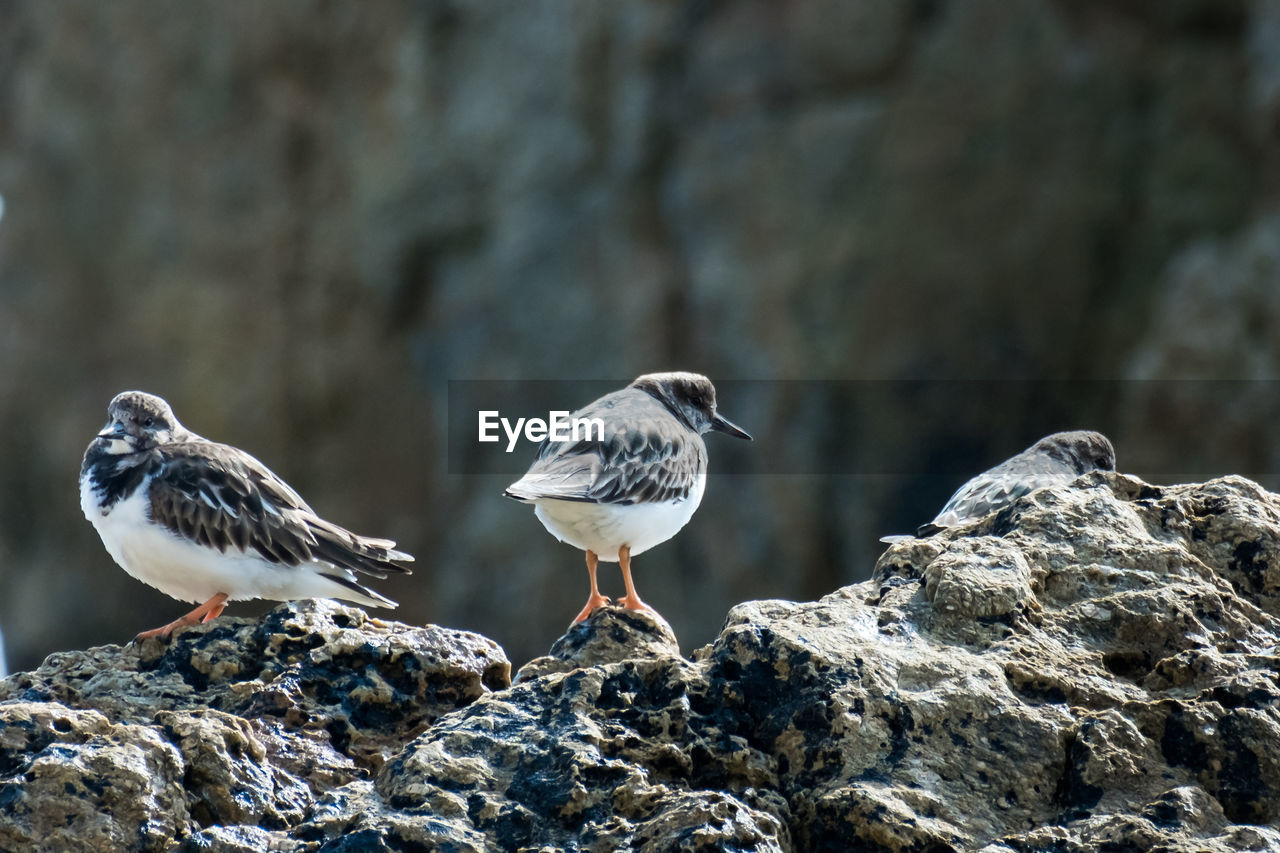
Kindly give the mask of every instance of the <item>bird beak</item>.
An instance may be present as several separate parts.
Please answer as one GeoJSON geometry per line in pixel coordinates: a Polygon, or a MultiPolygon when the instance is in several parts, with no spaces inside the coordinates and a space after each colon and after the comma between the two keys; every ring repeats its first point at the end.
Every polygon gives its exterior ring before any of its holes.
{"type": "Polygon", "coordinates": [[[753,440],[751,435],[744,430],[717,413],[710,421],[710,429],[722,432],[734,437],[748,440],[749,441],[753,440]]]}
{"type": "Polygon", "coordinates": [[[104,438],[110,438],[114,439],[123,438],[125,434],[125,428],[123,422],[117,421],[107,425],[102,431],[97,434],[97,437],[104,438]]]}

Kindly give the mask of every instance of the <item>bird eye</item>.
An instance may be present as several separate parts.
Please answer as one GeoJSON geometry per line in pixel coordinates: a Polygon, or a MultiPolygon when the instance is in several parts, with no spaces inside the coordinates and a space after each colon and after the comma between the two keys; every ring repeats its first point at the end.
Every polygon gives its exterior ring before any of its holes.
{"type": "Polygon", "coordinates": [[[704,404],[703,399],[700,395],[695,395],[691,398],[691,402],[695,407],[702,408],[704,404]]]}
{"type": "Polygon", "coordinates": [[[143,422],[143,426],[146,428],[151,428],[154,424],[154,417],[148,416],[143,422]]]}

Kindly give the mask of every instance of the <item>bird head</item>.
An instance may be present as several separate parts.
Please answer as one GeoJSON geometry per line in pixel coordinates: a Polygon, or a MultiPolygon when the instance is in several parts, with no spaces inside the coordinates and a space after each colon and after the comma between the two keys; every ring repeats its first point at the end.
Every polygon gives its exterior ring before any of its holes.
{"type": "Polygon", "coordinates": [[[97,434],[97,440],[104,442],[108,453],[116,455],[144,452],[169,441],[183,430],[168,403],[160,397],[139,391],[127,391],[117,395],[108,406],[108,421],[104,429],[97,434]]]}
{"type": "Polygon", "coordinates": [[[1109,439],[1100,433],[1092,431],[1074,431],[1053,434],[1040,441],[1046,443],[1052,454],[1062,457],[1070,464],[1074,466],[1078,474],[1083,474],[1093,470],[1114,471],[1116,462],[1115,451],[1109,439]]]}
{"type": "Polygon", "coordinates": [[[684,372],[644,374],[633,382],[632,386],[645,391],[662,402],[692,429],[701,434],[713,429],[738,438],[753,440],[747,432],[719,414],[717,409],[715,388],[708,378],[699,374],[684,372]]]}

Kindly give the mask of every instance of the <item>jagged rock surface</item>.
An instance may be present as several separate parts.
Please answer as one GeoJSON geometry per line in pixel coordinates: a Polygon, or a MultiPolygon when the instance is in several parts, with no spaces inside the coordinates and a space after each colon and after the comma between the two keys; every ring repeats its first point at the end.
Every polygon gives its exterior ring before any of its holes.
{"type": "Polygon", "coordinates": [[[371,619],[359,609],[319,601],[282,605],[258,621],[228,618],[177,634],[170,646],[151,639],[139,646],[111,646],[51,655],[39,669],[0,681],[0,850],[166,851],[177,840],[211,826],[249,827],[241,833],[294,827],[315,814],[317,798],[326,791],[366,777],[440,716],[510,683],[510,666],[499,647],[479,635],[433,627],[417,628],[371,619]]]}
{"type": "MultiPolygon", "coordinates": [[[[186,632],[166,651],[105,649],[53,657],[38,670],[0,683],[0,849],[29,837],[37,797],[47,827],[59,808],[76,831],[70,849],[350,851],[357,850],[811,850],[936,851],[1267,850],[1280,842],[1280,498],[1239,477],[1159,489],[1123,475],[1093,474],[1073,486],[1037,491],[989,518],[933,538],[896,543],[879,559],[873,580],[808,603],[754,601],[733,608],[718,639],[686,660],[648,617],[605,609],[576,627],[505,689],[505,660],[474,635],[398,627],[383,639],[427,672],[398,687],[414,666],[389,667],[390,655],[341,647],[347,628],[313,629],[311,617],[275,610],[263,622],[186,632]]],[[[326,604],[318,613],[358,619],[358,612],[326,604]]]]}
{"type": "Polygon", "coordinates": [[[670,626],[661,618],[648,613],[611,606],[596,611],[589,620],[573,624],[552,646],[548,655],[537,658],[521,667],[515,678],[516,682],[529,681],[540,676],[635,658],[680,657],[679,643],[670,626]]]}

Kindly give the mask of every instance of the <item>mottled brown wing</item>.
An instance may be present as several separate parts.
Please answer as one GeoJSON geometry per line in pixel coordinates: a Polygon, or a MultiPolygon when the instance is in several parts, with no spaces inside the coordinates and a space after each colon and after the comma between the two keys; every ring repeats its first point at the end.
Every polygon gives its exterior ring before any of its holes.
{"type": "Polygon", "coordinates": [[[268,561],[291,567],[316,560],[382,577],[389,572],[409,571],[389,561],[413,559],[394,550],[392,541],[361,537],[318,517],[298,494],[257,459],[233,447],[200,440],[168,448],[150,486],[151,518],[191,541],[224,552],[231,548],[258,554],[268,561]]]}

